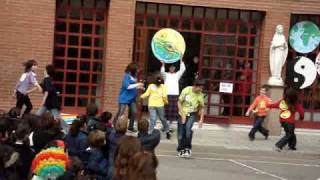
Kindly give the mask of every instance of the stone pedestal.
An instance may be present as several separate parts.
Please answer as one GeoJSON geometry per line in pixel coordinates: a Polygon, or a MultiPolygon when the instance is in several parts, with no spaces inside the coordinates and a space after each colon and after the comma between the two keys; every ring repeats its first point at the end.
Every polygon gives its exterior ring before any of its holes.
{"type": "MultiPolygon", "coordinates": [[[[263,126],[269,130],[269,135],[274,136],[279,136],[281,133],[281,125],[279,121],[279,110],[277,109],[273,109],[271,110],[270,110],[266,118],[263,126]]],[[[277,101],[283,97],[284,86],[273,86],[269,85],[267,95],[272,99],[273,103],[277,101]]]]}

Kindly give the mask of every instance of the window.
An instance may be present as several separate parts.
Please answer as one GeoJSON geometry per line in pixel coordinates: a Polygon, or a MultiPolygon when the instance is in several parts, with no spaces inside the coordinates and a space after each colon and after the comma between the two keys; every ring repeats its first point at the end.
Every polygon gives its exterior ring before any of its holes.
{"type": "MultiPolygon", "coordinates": [[[[255,89],[257,85],[257,69],[261,24],[265,14],[263,12],[215,8],[210,8],[174,5],[170,5],[138,2],[137,6],[135,26],[135,42],[134,59],[142,68],[146,67],[146,53],[149,49],[150,34],[164,27],[173,28],[185,35],[185,39],[189,38],[194,39],[200,35],[201,39],[199,42],[200,49],[198,53],[200,58],[200,76],[207,81],[206,94],[206,111],[208,116],[243,116],[255,94],[255,89]],[[229,94],[219,93],[219,82],[229,82],[234,84],[234,94],[229,94]]],[[[197,45],[193,44],[192,50],[195,51],[197,45]]]]}
{"type": "Polygon", "coordinates": [[[55,78],[55,82],[60,92],[62,105],[63,108],[69,107],[76,108],[84,107],[90,102],[101,102],[102,98],[103,78],[103,66],[105,43],[106,14],[107,5],[106,0],[57,0],[56,10],[55,34],[53,63],[57,70],[57,77],[55,78]]]}

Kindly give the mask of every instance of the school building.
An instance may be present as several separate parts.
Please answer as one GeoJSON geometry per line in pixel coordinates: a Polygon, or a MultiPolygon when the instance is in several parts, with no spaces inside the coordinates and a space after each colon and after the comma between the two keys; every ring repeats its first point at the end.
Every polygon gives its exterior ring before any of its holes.
{"type": "MultiPolygon", "coordinates": [[[[140,69],[139,78],[146,78],[150,74],[159,70],[161,65],[153,56],[150,45],[151,40],[156,31],[162,28],[169,27],[177,30],[184,36],[186,43],[186,52],[184,58],[186,64],[190,64],[194,56],[199,57],[198,69],[200,77],[206,80],[206,122],[216,122],[250,124],[253,120],[244,116],[245,110],[259,91],[259,87],[267,82],[270,76],[269,63],[269,47],[277,25],[282,23],[287,38],[289,30],[295,23],[305,20],[311,21],[320,26],[320,9],[319,0],[176,0],[42,0],[27,1],[23,0],[2,0],[0,5],[0,109],[7,110],[15,105],[15,100],[11,95],[17,81],[23,70],[22,63],[28,59],[34,59],[38,61],[39,67],[36,73],[39,81],[43,78],[43,71],[46,64],[53,63],[58,72],[55,81],[60,93],[63,112],[83,112],[85,106],[90,102],[96,102],[102,110],[108,110],[115,113],[118,107],[117,99],[125,67],[132,61],[138,63],[140,69]],[[219,82],[228,82],[234,85],[232,94],[219,93],[219,82]]],[[[315,128],[320,128],[320,79],[319,74],[312,86],[300,92],[300,100],[305,109],[305,120],[298,123],[298,127],[315,128]]],[[[34,110],[38,108],[42,97],[40,92],[30,95],[34,105],[34,110]]],[[[319,46],[315,51],[304,55],[314,60],[320,50],[319,46]]],[[[296,52],[289,46],[288,60],[300,54],[296,52]]],[[[287,76],[283,68],[283,79],[287,76]]]]}

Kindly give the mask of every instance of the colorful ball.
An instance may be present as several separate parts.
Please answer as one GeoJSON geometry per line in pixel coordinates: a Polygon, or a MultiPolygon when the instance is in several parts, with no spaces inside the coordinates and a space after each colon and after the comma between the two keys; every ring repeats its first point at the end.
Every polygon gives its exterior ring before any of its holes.
{"type": "Polygon", "coordinates": [[[184,39],[180,33],[174,30],[169,28],[165,28],[158,31],[154,36],[151,43],[152,52],[158,60],[163,61],[166,63],[173,63],[181,59],[185,51],[186,47],[186,45],[184,39]]]}

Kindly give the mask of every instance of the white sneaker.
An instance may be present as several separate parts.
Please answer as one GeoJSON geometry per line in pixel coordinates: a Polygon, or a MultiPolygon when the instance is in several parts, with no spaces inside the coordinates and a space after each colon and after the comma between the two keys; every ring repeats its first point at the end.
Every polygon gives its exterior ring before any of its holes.
{"type": "Polygon", "coordinates": [[[177,157],[184,157],[184,150],[181,150],[177,152],[177,157]]]}
{"type": "Polygon", "coordinates": [[[185,149],[184,152],[185,152],[183,157],[188,158],[190,158],[192,154],[192,153],[191,149],[185,149]]]}

